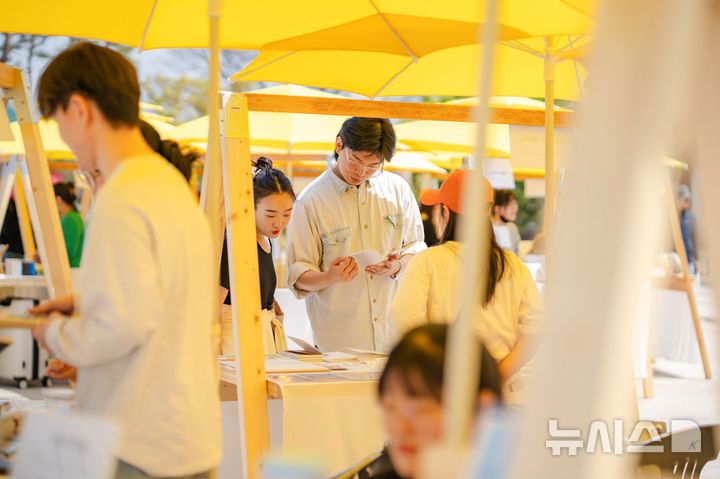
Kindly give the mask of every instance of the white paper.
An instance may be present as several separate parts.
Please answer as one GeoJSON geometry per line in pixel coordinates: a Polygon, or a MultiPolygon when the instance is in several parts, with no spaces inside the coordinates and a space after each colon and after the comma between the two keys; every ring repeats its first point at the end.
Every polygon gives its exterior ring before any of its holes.
{"type": "Polygon", "coordinates": [[[87,415],[47,413],[43,414],[29,414],[20,439],[18,458],[11,477],[27,479],[49,479],[62,478],[85,479],[109,479],[114,477],[116,466],[114,452],[118,434],[118,427],[109,420],[87,415]]]}
{"type": "Polygon", "coordinates": [[[511,164],[509,159],[499,158],[487,158],[483,160],[483,172],[485,176],[491,184],[494,189],[515,189],[515,182],[511,164]]]}
{"type": "Polygon", "coordinates": [[[328,368],[321,366],[316,363],[308,362],[280,356],[266,356],[265,361],[265,367],[266,373],[280,373],[303,372],[329,372],[328,368]]]}
{"type": "Polygon", "coordinates": [[[357,261],[358,267],[360,271],[364,271],[366,267],[372,265],[380,263],[384,260],[384,256],[377,251],[372,249],[367,249],[359,252],[354,253],[349,256],[353,257],[357,261]]]}
{"type": "Polygon", "coordinates": [[[303,351],[312,352],[312,353],[321,354],[321,351],[309,343],[299,338],[292,336],[288,335],[287,338],[291,340],[297,344],[303,351]]]}

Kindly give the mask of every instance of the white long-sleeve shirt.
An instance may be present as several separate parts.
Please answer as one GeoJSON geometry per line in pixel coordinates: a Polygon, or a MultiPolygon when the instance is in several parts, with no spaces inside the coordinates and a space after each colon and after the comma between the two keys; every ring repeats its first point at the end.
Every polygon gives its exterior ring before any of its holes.
{"type": "Polygon", "coordinates": [[[78,410],[103,415],[117,422],[122,431],[116,453],[118,458],[154,476],[182,476],[210,470],[220,462],[221,446],[218,388],[211,340],[215,278],[212,271],[212,251],[208,224],[181,175],[161,157],[153,155],[127,159],[117,166],[98,194],[87,236],[78,290],[80,302],[74,305],[80,317],[51,322],[46,335],[49,347],[60,359],[78,367],[76,406],[78,410]]]}
{"type": "Polygon", "coordinates": [[[289,262],[288,285],[298,298],[306,297],[306,306],[318,346],[328,350],[343,350],[349,348],[384,350],[389,348],[390,333],[388,315],[397,281],[387,276],[370,275],[361,270],[353,281],[334,284],[314,293],[298,289],[295,284],[299,277],[307,271],[323,272],[328,270],[334,259],[371,248],[384,255],[402,246],[414,243],[406,252],[414,253],[425,249],[423,229],[418,207],[409,185],[400,176],[387,172],[368,180],[358,187],[347,184],[331,171],[326,171],[303,191],[295,205],[289,228],[288,241],[289,262]]]}
{"type": "MultiPolygon", "coordinates": [[[[451,241],[430,248],[416,255],[408,266],[401,280],[391,310],[391,316],[395,332],[397,336],[416,326],[429,323],[449,323],[456,319],[460,311],[459,291],[461,278],[461,243],[451,241]]],[[[478,303],[474,315],[474,328],[492,356],[499,361],[506,357],[522,335],[539,333],[545,310],[541,295],[528,269],[514,253],[505,252],[506,268],[502,278],[496,285],[494,294],[487,306],[483,307],[478,303]]]]}

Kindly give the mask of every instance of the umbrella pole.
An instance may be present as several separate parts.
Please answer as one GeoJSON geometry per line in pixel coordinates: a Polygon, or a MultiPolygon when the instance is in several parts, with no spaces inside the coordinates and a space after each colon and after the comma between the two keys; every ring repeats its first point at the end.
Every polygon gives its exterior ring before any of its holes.
{"type": "MultiPolygon", "coordinates": [[[[479,365],[480,353],[477,347],[477,337],[473,326],[474,314],[479,291],[484,291],[487,283],[489,241],[484,240],[490,235],[488,218],[480,215],[469,215],[461,225],[461,239],[466,245],[463,254],[462,286],[459,294],[461,313],[455,322],[451,325],[448,337],[447,356],[445,367],[446,388],[444,392],[445,402],[444,446],[461,450],[467,443],[477,400],[477,389],[479,378],[479,365]]],[[[483,38],[484,51],[480,82],[480,101],[476,113],[478,128],[478,137],[476,149],[476,159],[484,158],[487,125],[490,117],[490,94],[494,56],[494,47],[497,35],[498,0],[489,0],[486,5],[486,20],[483,38]]],[[[470,172],[470,183],[464,194],[463,203],[470,204],[481,202],[484,194],[484,183],[482,179],[482,162],[470,172]]]]}
{"type": "MultiPolygon", "coordinates": [[[[548,54],[545,57],[545,158],[545,177],[544,230],[546,237],[546,244],[548,244],[548,240],[552,233],[555,206],[556,204],[556,183],[554,149],[554,130],[555,126],[554,109],[555,58],[548,54]]],[[[547,268],[547,251],[546,253],[546,270],[547,268]]]]}
{"type": "MultiPolygon", "coordinates": [[[[210,224],[212,244],[214,253],[214,277],[219,277],[219,267],[222,249],[222,239],[224,227],[223,200],[223,186],[221,168],[219,128],[219,112],[220,108],[219,99],[219,52],[220,14],[223,3],[219,0],[209,0],[208,9],[210,38],[209,43],[209,63],[207,100],[208,122],[208,138],[203,173],[200,205],[208,218],[210,224]]],[[[220,312],[216,311],[215,317],[219,320],[220,312]]],[[[218,341],[218,345],[222,342],[218,341]]]]}

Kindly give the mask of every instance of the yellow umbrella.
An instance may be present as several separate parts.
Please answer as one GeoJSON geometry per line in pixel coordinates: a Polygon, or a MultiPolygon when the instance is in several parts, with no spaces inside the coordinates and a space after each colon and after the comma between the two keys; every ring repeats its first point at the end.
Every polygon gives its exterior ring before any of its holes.
{"type": "MultiPolygon", "coordinates": [[[[231,77],[232,81],[273,81],[349,91],[370,97],[381,96],[435,95],[458,96],[477,96],[477,78],[482,47],[476,43],[437,51],[420,58],[416,62],[404,55],[378,52],[326,50],[304,51],[264,51],[244,69],[231,77]]],[[[519,47],[502,44],[497,47],[492,94],[501,96],[545,97],[544,75],[545,71],[544,39],[526,39],[521,43],[537,54],[530,54],[519,47]]],[[[581,89],[586,77],[585,68],[572,60],[558,62],[556,69],[555,90],[556,98],[576,100],[581,96],[581,89]]],[[[559,51],[575,41],[572,37],[558,42],[555,50],[559,51]]]]}
{"type": "MultiPolygon", "coordinates": [[[[255,151],[268,153],[279,152],[283,153],[304,152],[331,152],[334,147],[334,140],[345,118],[340,116],[257,112],[250,112],[249,117],[251,146],[255,151]]],[[[207,140],[208,117],[204,116],[179,125],[171,135],[175,140],[187,142],[203,142],[207,140]]],[[[304,96],[327,98],[344,98],[340,96],[314,89],[293,85],[283,85],[253,91],[252,93],[262,94],[304,96]]]]}
{"type": "MultiPolygon", "coordinates": [[[[475,147],[477,140],[477,124],[469,122],[447,122],[418,120],[401,123],[396,126],[398,140],[412,149],[430,151],[475,154],[475,147]]],[[[486,133],[486,156],[500,158],[511,157],[509,125],[489,124],[486,133]]],[[[490,106],[497,107],[545,110],[545,103],[528,98],[514,97],[492,97],[490,106]]],[[[478,98],[467,98],[448,102],[446,104],[477,105],[478,98]]],[[[554,111],[568,111],[556,106],[554,111]]]]}
{"type": "Polygon", "coordinates": [[[437,166],[429,159],[431,155],[426,153],[414,152],[399,152],[394,156],[390,162],[385,165],[385,169],[389,171],[398,172],[424,173],[436,175],[447,175],[447,170],[437,166]]]}
{"type": "MultiPolygon", "coordinates": [[[[48,159],[55,160],[62,160],[73,159],[74,156],[69,147],[62,139],[60,135],[58,126],[56,122],[52,120],[40,120],[39,125],[40,134],[44,149],[48,159]]],[[[19,155],[24,154],[24,146],[20,128],[17,122],[12,122],[11,128],[15,141],[7,142],[0,142],[0,156],[19,155]]]]}
{"type": "MultiPolygon", "coordinates": [[[[418,57],[436,50],[476,42],[478,28],[484,21],[483,3],[475,0],[455,0],[451,2],[439,2],[435,0],[348,0],[340,2],[329,0],[278,0],[270,2],[224,2],[220,13],[232,28],[223,28],[219,40],[220,48],[293,50],[327,48],[362,50],[405,54],[409,52],[418,57]]],[[[208,47],[208,0],[128,0],[121,2],[100,2],[93,0],[76,0],[59,2],[16,0],[4,0],[0,31],[53,35],[65,35],[103,40],[150,49],[166,47],[208,47]]],[[[540,7],[535,0],[505,0],[500,15],[500,38],[504,40],[561,33],[566,34],[580,33],[588,17],[562,0],[544,0],[540,7]]],[[[580,6],[589,2],[579,1],[580,6]]]]}

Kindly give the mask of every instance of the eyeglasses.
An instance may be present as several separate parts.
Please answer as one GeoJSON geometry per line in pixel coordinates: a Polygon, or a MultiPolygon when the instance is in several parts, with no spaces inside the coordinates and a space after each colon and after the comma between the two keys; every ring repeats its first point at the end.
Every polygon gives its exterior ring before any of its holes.
{"type": "Polygon", "coordinates": [[[97,186],[97,180],[101,175],[98,170],[90,171],[86,170],[78,169],[77,173],[81,180],[85,182],[90,188],[95,193],[97,186]]]}
{"type": "Polygon", "coordinates": [[[348,147],[344,147],[345,154],[345,158],[349,167],[354,170],[358,173],[369,178],[373,178],[379,176],[383,172],[384,166],[384,161],[381,161],[378,166],[369,166],[355,159],[350,156],[348,147]]]}

